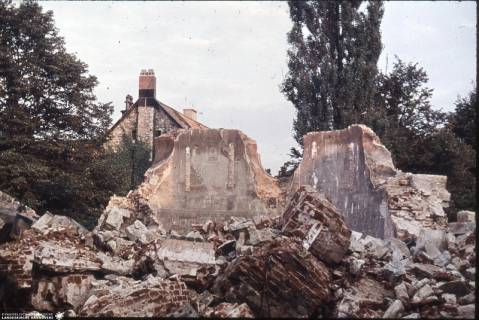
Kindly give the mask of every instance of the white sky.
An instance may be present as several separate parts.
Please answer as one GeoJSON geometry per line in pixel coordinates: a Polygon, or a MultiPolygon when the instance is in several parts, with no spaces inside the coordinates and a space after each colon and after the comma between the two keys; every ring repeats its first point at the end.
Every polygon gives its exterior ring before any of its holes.
{"type": "MultiPolygon", "coordinates": [[[[45,10],[53,10],[56,24],[65,40],[67,49],[89,65],[90,73],[97,76],[100,83],[96,91],[98,99],[103,102],[113,101],[115,108],[113,121],[119,118],[126,94],[138,95],[138,76],[141,69],[154,69],[157,79],[157,99],[181,111],[185,107],[194,107],[199,113],[198,120],[211,128],[238,128],[257,141],[264,168],[271,168],[273,175],[288,158],[287,154],[295,142],[292,136],[293,107],[278,90],[287,69],[287,47],[286,34],[291,26],[287,3],[283,2],[126,2],[40,2],[45,10]]],[[[383,52],[379,64],[380,70],[385,68],[387,54],[390,71],[396,54],[404,61],[418,62],[429,75],[429,87],[434,89],[433,106],[451,111],[458,95],[464,96],[471,90],[476,68],[475,49],[475,2],[386,2],[382,27],[383,52]]]]}

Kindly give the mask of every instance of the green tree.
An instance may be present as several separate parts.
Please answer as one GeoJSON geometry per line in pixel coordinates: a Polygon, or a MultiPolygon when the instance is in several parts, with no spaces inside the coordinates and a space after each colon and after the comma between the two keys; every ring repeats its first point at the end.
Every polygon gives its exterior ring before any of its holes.
{"type": "Polygon", "coordinates": [[[288,52],[289,60],[288,65],[289,71],[280,89],[297,110],[294,122],[294,138],[302,146],[302,136],[308,132],[343,128],[351,124],[364,122],[372,103],[375,91],[376,65],[382,49],[380,27],[383,14],[383,5],[381,1],[368,1],[364,11],[360,7],[363,1],[289,1],[290,15],[294,25],[288,35],[290,46],[288,52]]]}
{"type": "Polygon", "coordinates": [[[402,170],[417,173],[439,174],[448,176],[447,188],[451,193],[451,203],[450,218],[455,219],[454,213],[460,209],[471,209],[475,207],[475,151],[472,145],[468,145],[465,141],[475,141],[470,134],[474,125],[473,121],[475,96],[473,91],[467,99],[459,99],[456,103],[456,113],[449,114],[449,123],[447,114],[439,110],[433,110],[430,101],[433,90],[427,87],[428,78],[426,72],[416,64],[403,62],[398,57],[390,74],[379,74],[377,81],[378,88],[375,100],[375,113],[370,124],[385,145],[391,152],[395,165],[402,170]]]}
{"type": "Polygon", "coordinates": [[[441,128],[435,133],[422,140],[422,143],[420,147],[415,148],[416,156],[414,160],[414,167],[418,172],[445,175],[448,177],[447,188],[451,195],[451,207],[448,214],[451,220],[455,220],[455,214],[457,210],[476,210],[476,151],[469,145],[456,136],[452,131],[447,128],[441,128]]]}
{"type": "Polygon", "coordinates": [[[98,182],[97,189],[108,190],[108,198],[114,194],[121,196],[125,195],[131,190],[135,189],[144,179],[144,174],[151,165],[150,156],[150,147],[146,144],[140,141],[135,142],[125,134],[120,145],[116,151],[109,149],[99,158],[95,162],[91,168],[91,172],[98,182]]]}
{"type": "Polygon", "coordinates": [[[404,62],[397,57],[392,70],[389,74],[379,74],[376,82],[377,88],[375,99],[375,112],[371,114],[367,124],[376,132],[385,146],[391,151],[395,165],[404,171],[419,172],[415,166],[417,152],[421,153],[420,148],[425,138],[436,132],[437,128],[445,124],[447,114],[441,111],[432,109],[431,100],[433,90],[426,86],[428,79],[426,72],[416,64],[404,62]]]}
{"type": "Polygon", "coordinates": [[[455,104],[455,112],[450,115],[449,120],[449,126],[454,133],[467,144],[471,146],[476,150],[476,110],[477,106],[476,93],[477,88],[474,84],[474,87],[468,95],[467,97],[459,97],[455,104]]]}
{"type": "Polygon", "coordinates": [[[87,65],[66,51],[64,41],[55,28],[52,11],[44,12],[36,2],[28,1],[15,5],[8,1],[0,3],[0,189],[8,193],[41,212],[49,210],[55,213],[71,215],[81,221],[88,220],[89,209],[97,205],[98,199],[92,186],[94,182],[84,173],[86,168],[91,162],[97,149],[101,144],[111,121],[112,105],[97,102],[93,90],[97,84],[97,78],[88,74],[87,65]]]}

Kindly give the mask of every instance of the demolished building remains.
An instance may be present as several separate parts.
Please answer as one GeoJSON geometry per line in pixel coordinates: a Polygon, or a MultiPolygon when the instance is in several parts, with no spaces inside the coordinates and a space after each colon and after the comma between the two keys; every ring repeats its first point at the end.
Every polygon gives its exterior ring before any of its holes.
{"type": "Polygon", "coordinates": [[[388,238],[398,236],[404,239],[412,235],[417,236],[421,228],[443,228],[447,220],[444,208],[448,207],[450,195],[446,188],[446,177],[442,176],[404,173],[394,167],[390,152],[383,146],[375,133],[364,125],[353,125],[343,130],[307,133],[304,137],[304,152],[303,159],[294,174],[291,191],[296,191],[301,185],[309,185],[326,196],[342,212],[349,227],[355,230],[380,238],[388,238]]]}
{"type": "MultiPolygon", "coordinates": [[[[145,173],[145,182],[136,190],[126,197],[128,202],[140,201],[168,229],[182,232],[188,230],[192,223],[203,223],[209,220],[221,220],[232,216],[249,217],[280,214],[283,202],[282,193],[276,180],[264,171],[257,150],[256,142],[238,130],[222,129],[193,129],[189,130],[179,130],[174,133],[165,134],[155,139],[155,150],[154,165],[145,173]]],[[[109,212],[113,206],[109,205],[105,215],[109,212]]]]}
{"type": "MultiPolygon", "coordinates": [[[[343,130],[306,134],[304,158],[287,187],[280,190],[279,183],[262,169],[255,143],[238,130],[210,129],[182,130],[155,138],[155,162],[147,172],[144,183],[124,197],[113,197],[93,231],[85,230],[70,218],[46,214],[39,218],[35,213],[17,237],[8,237],[0,246],[0,309],[5,312],[63,312],[68,316],[278,317],[443,318],[475,318],[475,212],[458,212],[458,221],[448,223],[444,211],[450,196],[445,187],[446,177],[403,173],[394,167],[389,153],[370,129],[358,124],[343,130]]],[[[5,224],[22,210],[19,206],[11,206],[12,200],[0,193],[1,220],[5,224]]],[[[11,232],[4,227],[0,232],[11,232]]]]}

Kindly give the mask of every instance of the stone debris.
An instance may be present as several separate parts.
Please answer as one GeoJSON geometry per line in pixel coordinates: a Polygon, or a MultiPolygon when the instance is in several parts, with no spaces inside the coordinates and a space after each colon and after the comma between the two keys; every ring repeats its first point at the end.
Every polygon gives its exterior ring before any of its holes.
{"type": "Polygon", "coordinates": [[[457,222],[474,222],[476,221],[475,212],[471,211],[466,211],[465,210],[457,212],[457,222]]]}
{"type": "Polygon", "coordinates": [[[465,222],[453,222],[449,223],[448,227],[451,233],[452,233],[457,236],[457,235],[461,235],[466,234],[470,232],[474,232],[475,230],[476,224],[475,226],[475,221],[471,222],[467,221],[465,222]]]}
{"type": "Polygon", "coordinates": [[[412,298],[411,303],[414,304],[427,304],[432,302],[436,302],[438,300],[437,296],[434,295],[434,292],[432,288],[428,283],[420,288],[412,298]]]}
{"type": "Polygon", "coordinates": [[[100,315],[114,317],[158,317],[165,316],[173,312],[189,302],[188,292],[186,286],[183,282],[164,280],[160,278],[150,277],[143,281],[133,279],[125,277],[118,277],[113,280],[109,280],[93,285],[88,299],[79,311],[79,316],[84,316],[91,317],[100,315]]]}
{"type": "Polygon", "coordinates": [[[462,280],[453,280],[455,281],[450,281],[445,283],[438,287],[445,293],[449,293],[459,297],[463,296],[467,294],[472,290],[466,281],[462,280]]]}
{"type": "Polygon", "coordinates": [[[288,239],[262,244],[249,255],[241,256],[231,262],[216,280],[213,291],[219,296],[223,296],[228,300],[247,302],[256,315],[270,317],[305,317],[310,316],[320,307],[329,301],[332,295],[329,286],[332,280],[332,275],[327,266],[303,248],[301,244],[288,239]]]}
{"type": "Polygon", "coordinates": [[[383,312],[381,310],[384,306],[384,300],[387,298],[393,298],[393,292],[390,290],[385,288],[381,282],[371,278],[360,278],[360,279],[351,284],[349,287],[344,289],[344,295],[337,305],[337,310],[335,316],[341,318],[348,317],[346,318],[357,317],[381,317],[383,312]]]}
{"type": "Polygon", "coordinates": [[[102,252],[98,252],[97,257],[101,263],[101,271],[108,274],[110,273],[114,274],[123,275],[129,275],[133,273],[134,269],[135,262],[133,259],[127,260],[121,258],[117,256],[111,256],[102,252]]]}
{"type": "Polygon", "coordinates": [[[125,228],[126,234],[129,240],[134,241],[138,241],[143,244],[146,244],[151,242],[159,238],[160,234],[154,231],[150,230],[148,230],[146,226],[139,220],[135,220],[135,222],[129,226],[125,228]]]}
{"type": "Polygon", "coordinates": [[[54,312],[59,309],[67,310],[70,309],[76,310],[84,304],[88,297],[89,292],[91,288],[94,276],[90,274],[67,274],[69,275],[49,277],[39,276],[35,281],[32,291],[32,306],[37,310],[54,312]]]}
{"type": "Polygon", "coordinates": [[[457,299],[458,304],[461,305],[473,304],[475,301],[475,292],[472,292],[467,295],[464,296],[457,299]]]}
{"type": "Polygon", "coordinates": [[[394,287],[394,290],[396,298],[403,302],[403,304],[408,302],[409,300],[409,296],[407,288],[404,282],[401,282],[401,283],[394,287]]]}
{"type": "Polygon", "coordinates": [[[310,251],[313,255],[327,263],[339,263],[348,249],[350,244],[351,231],[345,224],[341,215],[337,210],[325,197],[309,187],[301,187],[293,196],[283,214],[283,225],[282,230],[285,234],[289,234],[300,238],[304,249],[310,251]]]}
{"type": "Polygon", "coordinates": [[[87,230],[81,225],[77,222],[71,218],[65,216],[57,215],[53,215],[47,212],[40,217],[31,227],[33,229],[39,232],[44,233],[55,231],[61,231],[70,228],[74,229],[79,234],[84,234],[87,230]]]}
{"type": "Polygon", "coordinates": [[[33,262],[43,269],[47,271],[58,273],[64,273],[68,272],[79,273],[99,271],[101,268],[101,262],[95,253],[86,249],[86,248],[76,246],[76,244],[68,241],[60,243],[49,241],[43,241],[35,248],[33,262]]]}
{"type": "Polygon", "coordinates": [[[214,308],[212,308],[203,314],[207,317],[222,318],[255,318],[251,310],[246,303],[239,304],[234,302],[234,304],[230,303],[223,302],[214,308]]]}
{"type": "Polygon", "coordinates": [[[396,236],[403,241],[412,237],[417,237],[423,228],[434,229],[444,229],[447,223],[447,218],[444,209],[449,207],[450,195],[446,188],[447,177],[443,176],[419,174],[404,173],[398,170],[395,176],[386,180],[384,188],[388,196],[388,209],[396,231],[396,236]]]}
{"type": "Polygon", "coordinates": [[[362,126],[352,126],[342,131],[309,134],[305,138],[305,157],[292,180],[290,193],[280,192],[274,178],[263,176],[254,144],[237,131],[225,130],[178,133],[162,141],[172,143],[149,172],[145,184],[125,197],[113,196],[93,231],[86,230],[71,218],[46,213],[40,217],[14,200],[0,193],[0,299],[0,312],[63,312],[68,316],[231,317],[399,318],[475,318],[475,212],[459,212],[457,222],[445,223],[444,209],[449,200],[444,177],[403,173],[393,167],[389,153],[370,130],[362,126]],[[184,220],[162,220],[179,211],[166,211],[167,203],[178,205],[180,200],[189,208],[184,220]],[[211,161],[221,168],[226,164],[226,179],[214,180],[203,166],[211,161]],[[188,147],[190,154],[190,171],[173,169],[172,163],[186,163],[188,147]],[[201,138],[207,138],[223,147],[205,151],[201,138]],[[182,197],[172,198],[171,186],[180,186],[182,197]],[[245,180],[231,179],[230,171],[245,174],[245,180]],[[193,206],[204,200],[203,209],[193,213],[193,206]],[[219,194],[209,192],[216,186],[222,190],[219,194]],[[240,211],[246,201],[252,206],[240,211]],[[229,200],[232,195],[244,197],[229,200]],[[196,142],[201,148],[195,151],[196,142]]]}
{"type": "Polygon", "coordinates": [[[35,211],[27,206],[24,205],[17,201],[12,197],[0,190],[0,243],[18,239],[20,238],[24,230],[28,229],[39,217],[35,211]]]}
{"type": "Polygon", "coordinates": [[[202,266],[215,266],[215,251],[212,243],[206,242],[198,242],[183,240],[171,239],[167,239],[161,242],[160,247],[157,252],[157,256],[163,263],[166,269],[172,274],[196,276],[198,269],[202,266]]]}
{"type": "Polygon", "coordinates": [[[472,232],[456,236],[447,229],[425,229],[412,244],[395,238],[384,240],[350,230],[332,205],[320,194],[302,188],[292,198],[282,217],[275,222],[255,223],[254,219],[235,217],[222,222],[212,221],[206,225],[195,226],[185,235],[172,232],[169,236],[157,228],[159,236],[150,241],[129,240],[128,227],[150,231],[142,221],[148,220],[134,212],[117,228],[89,231],[77,228],[76,222],[48,216],[38,222],[36,227],[24,231],[20,239],[0,245],[0,276],[3,280],[0,292],[3,302],[21,309],[54,312],[58,310],[81,316],[137,316],[206,317],[358,317],[368,318],[469,317],[474,316],[475,238],[472,232]],[[305,246],[305,236],[316,222],[323,226],[318,234],[336,231],[324,241],[305,246]],[[15,293],[15,301],[6,297],[7,284],[10,291],[15,293]],[[447,256],[447,264],[437,262],[439,258],[447,256]],[[111,250],[107,243],[117,243],[117,249],[111,250]],[[261,241],[251,241],[259,232],[261,241]],[[88,241],[93,237],[99,238],[92,244],[88,241]]]}
{"type": "Polygon", "coordinates": [[[404,310],[404,307],[402,302],[400,301],[402,300],[395,300],[388,308],[385,313],[384,312],[383,318],[397,318],[401,315],[404,310]]]}
{"type": "Polygon", "coordinates": [[[473,319],[475,318],[475,304],[471,304],[467,305],[462,305],[457,307],[457,314],[458,318],[473,319]]]}

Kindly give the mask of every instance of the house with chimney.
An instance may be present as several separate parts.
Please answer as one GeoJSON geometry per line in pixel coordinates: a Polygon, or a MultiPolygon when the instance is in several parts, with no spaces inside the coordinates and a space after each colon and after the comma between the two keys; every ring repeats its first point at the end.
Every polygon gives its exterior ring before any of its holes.
{"type": "Polygon", "coordinates": [[[107,134],[108,137],[104,147],[115,149],[123,142],[123,134],[131,138],[135,141],[141,141],[149,145],[153,153],[153,144],[154,138],[169,132],[180,129],[203,128],[207,128],[206,126],[197,121],[197,114],[196,110],[189,108],[183,109],[182,113],[156,99],[156,79],[153,69],[142,70],[139,77],[139,85],[138,98],[134,104],[132,95],[127,95],[125,101],[125,108],[122,112],[122,116],[109,130],[107,134]]]}

